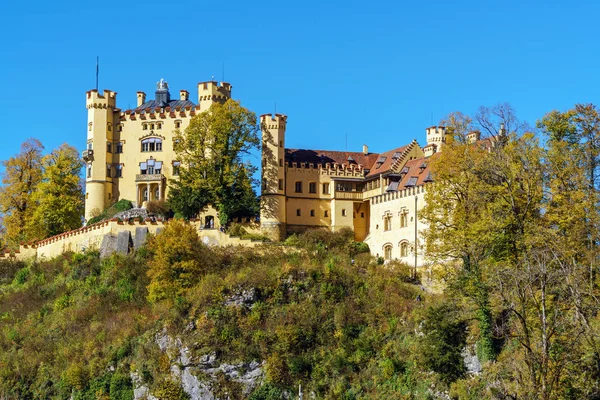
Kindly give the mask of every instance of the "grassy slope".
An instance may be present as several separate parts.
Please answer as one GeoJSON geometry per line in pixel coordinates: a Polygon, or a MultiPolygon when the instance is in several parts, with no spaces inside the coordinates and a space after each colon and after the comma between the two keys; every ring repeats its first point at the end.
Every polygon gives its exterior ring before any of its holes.
{"type": "MultiPolygon", "coordinates": [[[[344,236],[318,233],[300,238],[301,250],[288,252],[276,247],[267,247],[258,252],[250,249],[211,249],[217,267],[201,279],[198,285],[174,301],[151,304],[146,300],[148,250],[143,250],[132,256],[100,260],[95,252],[82,255],[66,254],[53,260],[26,265],[5,263],[0,265],[0,393],[12,398],[68,398],[73,393],[75,398],[131,398],[130,370],[138,371],[153,390],[164,398],[185,398],[169,379],[169,358],[158,349],[153,339],[158,330],[166,327],[171,335],[180,336],[196,355],[216,352],[219,360],[226,362],[266,360],[266,384],[252,395],[253,399],[278,398],[282,389],[294,390],[301,382],[305,393],[313,391],[321,398],[424,398],[435,374],[422,372],[416,357],[415,321],[424,303],[414,301],[419,289],[407,282],[405,271],[401,267],[391,270],[378,266],[365,254],[357,255],[355,266],[350,263],[351,246],[344,236]],[[225,300],[246,289],[255,289],[257,297],[252,307],[224,306],[225,300]]],[[[218,386],[227,389],[233,398],[241,398],[241,387],[221,376],[218,386]]]]}

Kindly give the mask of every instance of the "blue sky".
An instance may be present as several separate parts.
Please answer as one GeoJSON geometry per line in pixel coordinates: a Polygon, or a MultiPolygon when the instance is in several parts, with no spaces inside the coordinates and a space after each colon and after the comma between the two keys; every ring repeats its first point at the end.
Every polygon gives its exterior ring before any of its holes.
{"type": "Polygon", "coordinates": [[[126,2],[36,1],[4,3],[1,7],[0,118],[3,134],[0,161],[18,153],[20,144],[28,137],[40,138],[48,151],[66,141],[82,150],[86,136],[85,92],[94,87],[96,55],[100,57],[100,88],[118,91],[118,106],[124,109],[136,104],[136,91],[143,90],[152,98],[156,83],[161,77],[168,81],[173,95],[186,88],[196,100],[196,83],[213,77],[221,81],[223,62],[225,66],[225,80],[233,84],[233,97],[258,114],[272,112],[276,101],[278,112],[289,115],[286,147],[360,151],[364,142],[376,153],[405,144],[415,138],[423,145],[425,129],[453,110],[473,113],[481,105],[510,102],[521,118],[533,123],[551,109],[566,109],[579,102],[598,103],[600,42],[597,27],[600,3],[592,1],[375,1],[332,1],[126,2]]]}

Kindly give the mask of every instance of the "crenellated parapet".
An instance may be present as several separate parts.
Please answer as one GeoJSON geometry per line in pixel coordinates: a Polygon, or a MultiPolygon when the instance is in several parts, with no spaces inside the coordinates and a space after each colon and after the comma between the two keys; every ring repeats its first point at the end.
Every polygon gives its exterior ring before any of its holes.
{"type": "Polygon", "coordinates": [[[414,187],[401,189],[401,190],[389,192],[371,197],[370,200],[371,205],[383,203],[423,193],[425,193],[427,184],[423,184],[414,187]]]}
{"type": "Polygon", "coordinates": [[[104,95],[100,94],[96,88],[87,92],[86,93],[86,108],[89,109],[93,108],[98,109],[107,109],[111,110],[116,108],[116,98],[117,92],[112,91],[108,90],[104,90],[104,95]]]}
{"type": "Polygon", "coordinates": [[[302,162],[288,161],[286,164],[289,171],[290,169],[296,172],[316,172],[320,175],[325,175],[333,177],[342,177],[363,178],[365,173],[364,166],[360,164],[320,163],[316,164],[311,162],[302,162]]]}
{"type": "Polygon", "coordinates": [[[264,114],[260,116],[260,121],[262,129],[270,130],[275,129],[285,129],[287,122],[287,116],[282,114],[264,114]]]}

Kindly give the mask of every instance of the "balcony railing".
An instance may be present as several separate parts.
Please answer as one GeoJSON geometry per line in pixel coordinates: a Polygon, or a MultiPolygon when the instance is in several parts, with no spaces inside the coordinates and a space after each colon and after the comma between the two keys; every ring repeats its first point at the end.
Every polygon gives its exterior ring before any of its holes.
{"type": "Polygon", "coordinates": [[[335,199],[352,200],[363,200],[363,192],[352,192],[340,191],[336,191],[335,194],[335,199]]]}
{"type": "Polygon", "coordinates": [[[88,149],[82,151],[82,157],[84,161],[93,161],[93,151],[94,150],[88,149]]]}
{"type": "Polygon", "coordinates": [[[137,174],[136,177],[136,182],[148,182],[161,181],[165,178],[163,174],[137,174]]]}

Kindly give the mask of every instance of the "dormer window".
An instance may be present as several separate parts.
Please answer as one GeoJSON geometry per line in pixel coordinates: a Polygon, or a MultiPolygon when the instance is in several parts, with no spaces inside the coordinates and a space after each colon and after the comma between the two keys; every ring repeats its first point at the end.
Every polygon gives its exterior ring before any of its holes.
{"type": "Polygon", "coordinates": [[[418,178],[413,176],[408,181],[404,186],[408,188],[416,186],[418,178]]]}

